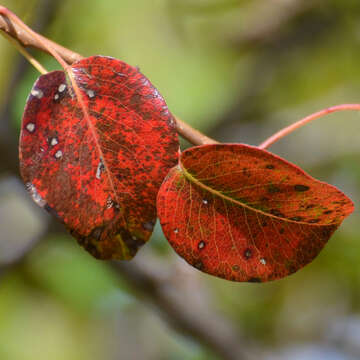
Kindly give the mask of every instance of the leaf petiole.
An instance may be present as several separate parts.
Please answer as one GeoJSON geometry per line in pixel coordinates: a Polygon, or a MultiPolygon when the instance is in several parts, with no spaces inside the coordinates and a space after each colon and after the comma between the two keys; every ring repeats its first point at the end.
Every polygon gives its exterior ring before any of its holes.
{"type": "Polygon", "coordinates": [[[288,135],[297,129],[303,126],[312,121],[322,117],[329,114],[340,111],[352,110],[359,111],[360,109],[360,104],[342,104],[323,109],[308,116],[284,128],[273,135],[267,139],[258,146],[261,149],[266,149],[284,137],[288,135]]]}

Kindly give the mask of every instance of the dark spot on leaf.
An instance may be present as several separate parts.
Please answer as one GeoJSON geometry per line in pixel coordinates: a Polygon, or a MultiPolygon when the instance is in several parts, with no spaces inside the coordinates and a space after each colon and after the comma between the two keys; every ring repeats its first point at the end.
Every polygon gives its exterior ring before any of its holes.
{"type": "Polygon", "coordinates": [[[285,228],[280,228],[279,233],[282,234],[283,234],[285,230],[283,229],[285,228]]]}
{"type": "Polygon", "coordinates": [[[130,104],[134,105],[138,105],[141,101],[141,95],[137,93],[136,93],[131,97],[130,102],[130,104]]]}
{"type": "Polygon", "coordinates": [[[315,204],[310,204],[306,206],[306,209],[310,209],[315,207],[315,204]]]}
{"type": "Polygon", "coordinates": [[[310,189],[309,186],[298,184],[294,186],[295,191],[300,192],[304,192],[309,190],[310,189]]]}
{"type": "Polygon", "coordinates": [[[294,266],[293,262],[289,261],[287,261],[285,265],[289,272],[289,273],[293,273],[297,271],[296,266],[294,266]]]}
{"type": "Polygon", "coordinates": [[[198,260],[198,261],[194,263],[194,267],[200,270],[204,269],[203,268],[203,264],[202,261],[198,260]]]}
{"type": "Polygon", "coordinates": [[[266,168],[269,169],[273,169],[276,167],[274,165],[270,164],[266,165],[266,168]]]}
{"type": "Polygon", "coordinates": [[[237,265],[233,265],[232,267],[233,271],[237,271],[235,272],[239,271],[240,267],[237,265]]]}
{"type": "Polygon", "coordinates": [[[244,252],[244,257],[247,259],[251,258],[252,254],[252,253],[251,249],[246,249],[244,252]]]}
{"type": "Polygon", "coordinates": [[[261,279],[256,277],[253,277],[249,279],[248,282],[255,283],[261,283],[261,279]]]}
{"type": "Polygon", "coordinates": [[[271,209],[270,212],[273,216],[274,215],[278,217],[285,217],[284,214],[279,211],[280,210],[275,209],[271,209]]]}
{"type": "Polygon", "coordinates": [[[334,211],[330,210],[326,210],[328,211],[324,211],[324,214],[330,214],[334,211]]]}
{"type": "Polygon", "coordinates": [[[312,219],[307,222],[311,223],[317,223],[321,220],[319,219],[312,219]]]}
{"type": "Polygon", "coordinates": [[[280,189],[276,186],[272,184],[270,184],[267,188],[268,192],[271,194],[277,193],[280,192],[280,189]]]}
{"type": "Polygon", "coordinates": [[[334,228],[332,227],[328,227],[330,228],[324,228],[322,231],[322,235],[325,237],[327,237],[333,232],[334,228]]]}
{"type": "Polygon", "coordinates": [[[117,213],[120,209],[120,206],[117,202],[113,201],[112,200],[112,205],[113,207],[116,211],[117,213]]]}
{"type": "Polygon", "coordinates": [[[244,167],[246,168],[243,168],[243,172],[245,176],[250,177],[251,175],[251,173],[250,173],[248,168],[244,167]]]}
{"type": "Polygon", "coordinates": [[[303,219],[303,218],[299,216],[297,216],[289,218],[290,220],[297,221],[302,221],[303,219]]]}

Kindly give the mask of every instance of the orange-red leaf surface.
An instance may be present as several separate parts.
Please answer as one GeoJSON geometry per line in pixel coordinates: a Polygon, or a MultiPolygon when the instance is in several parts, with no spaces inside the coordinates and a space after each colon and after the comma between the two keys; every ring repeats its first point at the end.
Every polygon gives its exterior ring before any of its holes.
{"type": "Polygon", "coordinates": [[[216,276],[235,281],[261,282],[278,279],[295,272],[315,258],[332,234],[341,223],[353,210],[353,203],[341,192],[331,185],[315,180],[294,165],[266,151],[250,146],[238,144],[225,144],[223,145],[206,145],[189,149],[183,152],[178,165],[172,169],[164,181],[159,192],[157,202],[159,218],[165,235],[177,253],[189,263],[202,271],[216,276]]]}
{"type": "Polygon", "coordinates": [[[156,195],[164,177],[177,162],[178,142],[174,121],[162,97],[145,76],[134,67],[113,58],[95,56],[79,61],[71,66],[72,74],[80,90],[84,109],[81,105],[63,71],[56,71],[39,77],[32,90],[25,109],[20,140],[20,167],[22,176],[35,202],[57,216],[70,230],[82,246],[98,259],[129,259],[134,256],[138,248],[150,238],[156,218],[156,195]]]}

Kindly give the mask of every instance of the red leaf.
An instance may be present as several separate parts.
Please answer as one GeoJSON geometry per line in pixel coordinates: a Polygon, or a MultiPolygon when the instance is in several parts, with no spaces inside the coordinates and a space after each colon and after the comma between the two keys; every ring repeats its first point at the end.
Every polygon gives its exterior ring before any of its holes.
{"type": "Polygon", "coordinates": [[[22,176],[35,202],[59,217],[83,246],[95,257],[105,259],[113,258],[128,259],[134,256],[138,248],[150,238],[156,218],[156,195],[164,177],[177,160],[178,142],[174,121],[162,97],[149,81],[136,68],[113,58],[95,56],[80,61],[72,65],[71,70],[75,80],[79,87],[86,110],[82,109],[64,72],[56,71],[39,77],[31,91],[24,114],[20,139],[20,167],[22,176]]]}
{"type": "Polygon", "coordinates": [[[313,260],[339,225],[353,210],[353,203],[341,192],[332,186],[313,179],[299,168],[268,152],[254,147],[238,144],[225,144],[223,145],[206,145],[189,149],[182,153],[179,164],[170,171],[159,192],[157,202],[159,218],[165,235],[177,253],[189,263],[202,271],[216,276],[235,281],[262,282],[281,278],[296,271],[313,260]]]}

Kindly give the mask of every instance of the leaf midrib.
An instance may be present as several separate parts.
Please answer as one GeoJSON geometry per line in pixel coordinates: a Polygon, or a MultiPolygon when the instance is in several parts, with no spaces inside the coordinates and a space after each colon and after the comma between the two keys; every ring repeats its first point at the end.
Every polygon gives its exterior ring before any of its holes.
{"type": "Polygon", "coordinates": [[[315,227],[322,226],[330,226],[339,225],[338,223],[334,224],[315,224],[309,223],[302,221],[296,221],[281,217],[259,210],[237,200],[225,195],[221,192],[210,187],[204,184],[198,180],[189,172],[186,169],[179,160],[179,167],[182,172],[187,179],[205,190],[225,200],[236,204],[237,205],[255,212],[271,218],[279,219],[286,222],[298,224],[302,224],[315,227]]]}
{"type": "MultiPolygon", "coordinates": [[[[105,171],[112,191],[116,202],[119,203],[118,197],[112,177],[113,175],[108,167],[107,163],[105,159],[104,154],[100,145],[97,135],[98,135],[94,125],[90,119],[90,115],[84,101],[83,93],[78,84],[76,73],[73,72],[74,67],[70,67],[72,73],[65,71],[74,81],[78,89],[79,96],[75,96],[78,98],[79,104],[85,118],[85,120],[89,128],[95,142],[96,147],[105,167],[105,171]]],[[[76,90],[74,90],[76,95],[76,90]]],[[[70,81],[72,83],[71,78],[70,81]]]]}

